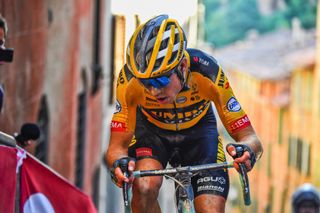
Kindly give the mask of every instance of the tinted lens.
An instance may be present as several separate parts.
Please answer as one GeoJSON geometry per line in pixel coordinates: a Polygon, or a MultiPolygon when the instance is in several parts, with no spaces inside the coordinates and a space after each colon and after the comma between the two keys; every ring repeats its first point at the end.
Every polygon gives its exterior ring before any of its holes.
{"type": "Polygon", "coordinates": [[[164,87],[168,86],[171,81],[170,78],[173,73],[174,73],[175,69],[173,69],[165,75],[157,78],[143,79],[139,79],[140,81],[144,86],[145,87],[149,89],[151,86],[159,89],[164,87]]]}
{"type": "Polygon", "coordinates": [[[170,78],[166,76],[161,76],[163,77],[148,79],[140,79],[141,83],[147,88],[150,88],[151,86],[159,89],[164,87],[168,86],[170,82],[170,78]]]}

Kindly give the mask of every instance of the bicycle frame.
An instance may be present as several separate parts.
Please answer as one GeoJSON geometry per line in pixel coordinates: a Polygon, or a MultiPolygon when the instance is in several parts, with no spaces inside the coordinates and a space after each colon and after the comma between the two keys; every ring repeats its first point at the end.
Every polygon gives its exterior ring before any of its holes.
{"type": "MultiPolygon", "coordinates": [[[[201,165],[170,168],[159,170],[150,170],[134,171],[133,175],[135,178],[151,176],[164,176],[171,179],[175,181],[177,187],[176,190],[176,194],[177,202],[176,201],[177,208],[178,213],[195,213],[195,210],[193,200],[193,193],[191,185],[191,177],[196,173],[200,171],[207,170],[217,170],[222,169],[233,168],[233,163],[229,164],[225,162],[223,163],[214,163],[201,165]]],[[[250,205],[251,201],[250,196],[249,183],[247,173],[244,165],[240,165],[240,179],[244,197],[245,205],[250,205]]],[[[123,191],[125,206],[125,213],[131,213],[130,201],[128,201],[129,197],[127,188],[128,188],[127,184],[124,184],[123,191]]]]}

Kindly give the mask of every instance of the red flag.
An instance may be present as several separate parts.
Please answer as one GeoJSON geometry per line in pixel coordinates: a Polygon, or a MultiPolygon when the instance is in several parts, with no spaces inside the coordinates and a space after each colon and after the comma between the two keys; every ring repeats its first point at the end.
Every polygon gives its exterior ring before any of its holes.
{"type": "Polygon", "coordinates": [[[24,160],[21,171],[21,182],[20,213],[38,213],[42,212],[51,213],[96,213],[97,211],[90,197],[85,194],[68,182],[68,181],[46,167],[39,162],[28,155],[26,159],[24,160]]]}
{"type": "Polygon", "coordinates": [[[0,146],[0,201],[0,212],[6,212],[10,213],[14,212],[15,199],[16,183],[16,178],[17,156],[17,149],[4,146],[0,146]]]}

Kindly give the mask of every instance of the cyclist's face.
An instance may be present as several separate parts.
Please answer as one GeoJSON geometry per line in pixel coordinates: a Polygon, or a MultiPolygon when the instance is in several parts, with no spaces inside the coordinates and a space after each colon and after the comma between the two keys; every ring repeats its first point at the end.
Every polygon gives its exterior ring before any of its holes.
{"type": "MultiPolygon", "coordinates": [[[[155,98],[162,104],[168,104],[173,103],[177,95],[181,90],[182,88],[180,80],[175,72],[168,78],[170,79],[170,83],[166,86],[164,87],[158,88],[151,86],[148,89],[155,98]]],[[[180,65],[179,69],[182,73],[186,72],[187,66],[187,62],[184,58],[180,65]]]]}

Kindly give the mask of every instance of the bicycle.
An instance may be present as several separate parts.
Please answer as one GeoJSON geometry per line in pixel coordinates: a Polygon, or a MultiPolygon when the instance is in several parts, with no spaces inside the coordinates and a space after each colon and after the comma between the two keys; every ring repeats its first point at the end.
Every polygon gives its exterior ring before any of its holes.
{"type": "MultiPolygon", "coordinates": [[[[163,176],[172,180],[175,182],[176,190],[175,196],[176,198],[176,208],[178,213],[195,213],[195,209],[193,201],[193,192],[191,184],[191,177],[198,172],[206,170],[218,170],[223,169],[234,168],[233,163],[222,162],[224,163],[213,163],[200,165],[179,167],[168,168],[159,170],[138,170],[133,172],[134,178],[137,178],[151,176],[163,176]]],[[[247,206],[251,204],[249,181],[246,169],[243,164],[239,164],[239,174],[242,191],[244,202],[247,206]]],[[[122,188],[125,213],[131,213],[130,199],[131,193],[130,189],[128,184],[124,182],[122,188]]],[[[243,149],[240,147],[236,147],[237,151],[237,156],[241,156],[243,153],[243,149]]],[[[126,171],[125,165],[120,162],[120,166],[123,171],[126,171]]],[[[128,173],[125,172],[125,175],[128,176],[128,173]]]]}

